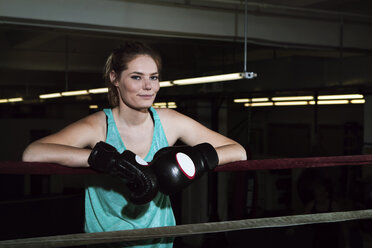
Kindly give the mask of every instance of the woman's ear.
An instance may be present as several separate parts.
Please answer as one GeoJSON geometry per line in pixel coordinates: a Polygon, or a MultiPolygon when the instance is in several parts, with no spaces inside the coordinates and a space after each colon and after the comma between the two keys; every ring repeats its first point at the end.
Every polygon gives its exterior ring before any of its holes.
{"type": "Polygon", "coordinates": [[[114,86],[118,86],[118,81],[116,72],[112,70],[110,73],[110,81],[114,86]]]}

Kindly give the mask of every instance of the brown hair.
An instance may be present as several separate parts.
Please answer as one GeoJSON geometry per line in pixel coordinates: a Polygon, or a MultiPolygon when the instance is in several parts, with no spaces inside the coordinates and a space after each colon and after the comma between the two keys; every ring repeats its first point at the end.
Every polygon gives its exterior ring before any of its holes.
{"type": "Polygon", "coordinates": [[[126,70],[128,67],[128,63],[134,59],[139,55],[147,55],[151,57],[155,62],[157,66],[159,74],[161,69],[161,59],[159,55],[151,48],[147,45],[141,42],[137,41],[128,41],[112,51],[108,58],[104,67],[103,78],[105,82],[108,87],[108,100],[111,107],[116,107],[119,103],[119,98],[116,86],[111,82],[110,75],[111,72],[114,71],[116,75],[116,79],[119,79],[122,71],[126,70]]]}

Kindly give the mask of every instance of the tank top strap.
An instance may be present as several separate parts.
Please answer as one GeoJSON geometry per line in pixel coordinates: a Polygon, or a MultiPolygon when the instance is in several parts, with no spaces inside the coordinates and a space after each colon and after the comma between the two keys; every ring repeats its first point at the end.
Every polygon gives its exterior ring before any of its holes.
{"type": "Polygon", "coordinates": [[[126,149],[116,125],[112,112],[112,109],[103,109],[103,110],[106,115],[107,124],[106,129],[106,140],[105,142],[112,145],[121,153],[126,149]]]}
{"type": "Polygon", "coordinates": [[[164,147],[169,146],[163,127],[159,116],[156,110],[152,107],[150,107],[149,110],[152,114],[152,115],[154,122],[154,131],[152,143],[150,150],[145,159],[147,161],[151,161],[156,152],[160,149],[164,147]]]}
{"type": "Polygon", "coordinates": [[[155,129],[154,127],[155,132],[157,131],[161,131],[163,130],[159,115],[158,114],[156,110],[152,107],[150,107],[149,110],[150,113],[154,122],[154,125],[155,129]]]}

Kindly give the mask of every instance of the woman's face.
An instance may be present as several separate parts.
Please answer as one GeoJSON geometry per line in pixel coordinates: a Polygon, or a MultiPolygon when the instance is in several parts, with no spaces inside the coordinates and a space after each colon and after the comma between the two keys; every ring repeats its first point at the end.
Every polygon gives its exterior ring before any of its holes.
{"type": "Polygon", "coordinates": [[[113,71],[111,74],[111,78],[114,84],[118,90],[119,96],[124,104],[132,108],[141,110],[149,108],[153,103],[155,99],[156,95],[160,88],[159,83],[159,77],[158,68],[154,60],[150,56],[146,55],[137,55],[133,60],[128,63],[126,70],[122,71],[118,80],[115,80],[115,74],[113,71]]]}

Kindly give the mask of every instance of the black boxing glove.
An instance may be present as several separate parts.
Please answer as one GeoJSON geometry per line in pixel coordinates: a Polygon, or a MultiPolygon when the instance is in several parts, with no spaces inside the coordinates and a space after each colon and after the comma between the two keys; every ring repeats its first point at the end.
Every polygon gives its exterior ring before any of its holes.
{"type": "Polygon", "coordinates": [[[88,163],[92,169],[102,172],[118,176],[126,181],[126,183],[130,192],[129,200],[135,204],[145,204],[151,201],[155,197],[158,192],[158,181],[153,171],[144,160],[132,152],[127,150],[120,154],[113,146],[104,142],[98,142],[93,149],[88,159],[88,163]]]}
{"type": "Polygon", "coordinates": [[[188,146],[166,147],[161,149],[156,153],[152,162],[151,163],[151,167],[155,173],[159,183],[159,191],[168,195],[178,192],[186,187],[202,176],[206,172],[211,171],[217,167],[219,161],[217,153],[213,146],[208,143],[203,143],[192,147],[188,146]]]}

